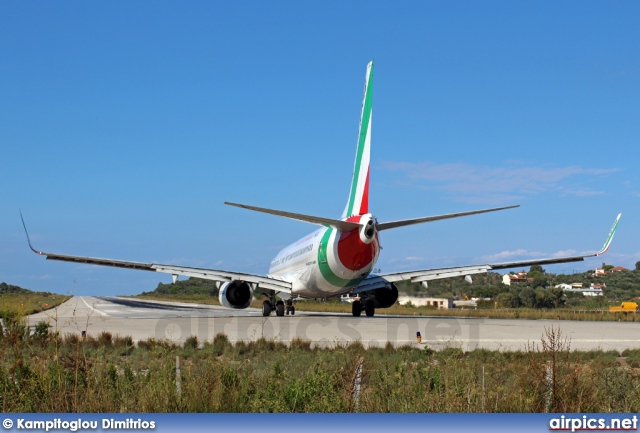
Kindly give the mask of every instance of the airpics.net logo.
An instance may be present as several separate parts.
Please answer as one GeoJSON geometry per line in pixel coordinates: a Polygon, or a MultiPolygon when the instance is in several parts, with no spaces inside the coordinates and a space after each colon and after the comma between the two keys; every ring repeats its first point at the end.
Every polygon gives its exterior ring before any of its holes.
{"type": "Polygon", "coordinates": [[[74,420],[63,420],[56,418],[52,420],[30,420],[22,418],[17,418],[14,424],[14,420],[8,418],[3,420],[3,428],[10,429],[14,427],[18,430],[31,430],[48,431],[65,430],[73,432],[84,430],[96,430],[100,427],[104,430],[118,430],[122,429],[131,430],[151,430],[155,429],[156,425],[155,421],[128,418],[123,420],[118,420],[111,418],[105,418],[100,421],[96,420],[84,420],[80,419],[74,420]]]}
{"type": "Polygon", "coordinates": [[[563,415],[558,418],[552,418],[549,422],[549,431],[569,431],[573,432],[580,431],[637,431],[638,427],[638,419],[636,415],[631,417],[611,418],[591,417],[584,415],[581,417],[566,417],[563,415]]]}

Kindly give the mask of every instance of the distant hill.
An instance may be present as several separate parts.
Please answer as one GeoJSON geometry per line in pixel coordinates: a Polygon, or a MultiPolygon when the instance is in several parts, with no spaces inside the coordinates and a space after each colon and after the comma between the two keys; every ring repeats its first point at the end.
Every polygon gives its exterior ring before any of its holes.
{"type": "Polygon", "coordinates": [[[0,285],[0,295],[30,295],[49,296],[56,295],[50,292],[46,292],[34,291],[17,286],[8,284],[3,281],[0,285]]]}
{"type": "Polygon", "coordinates": [[[593,283],[607,285],[603,289],[604,297],[613,301],[626,301],[640,296],[640,270],[636,269],[609,273],[604,276],[593,277],[593,270],[578,274],[573,274],[567,275],[563,274],[553,275],[552,282],[554,285],[562,283],[582,283],[584,288],[593,283]]]}
{"type": "Polygon", "coordinates": [[[165,295],[201,295],[218,296],[218,289],[216,286],[214,281],[201,279],[192,277],[186,280],[179,280],[174,284],[167,284],[159,283],[155,290],[141,293],[142,296],[165,295]]]}
{"type": "Polygon", "coordinates": [[[33,291],[19,287],[19,286],[10,285],[4,282],[3,282],[1,283],[0,284],[0,295],[3,294],[29,294],[34,293],[33,291]]]}
{"type": "Polygon", "coordinates": [[[461,298],[465,296],[490,297],[494,297],[498,294],[508,290],[502,283],[502,275],[495,272],[490,272],[483,274],[472,275],[472,284],[468,284],[462,277],[456,277],[438,280],[428,281],[428,286],[426,289],[421,283],[412,283],[409,281],[403,281],[396,283],[399,291],[413,296],[417,295],[443,297],[452,297],[457,296],[461,298]]]}
{"type": "Polygon", "coordinates": [[[71,297],[67,295],[53,294],[49,292],[37,292],[3,282],[0,285],[0,318],[22,316],[39,312],[48,309],[53,308],[71,297]]]}
{"type": "Polygon", "coordinates": [[[540,268],[528,274],[529,280],[509,286],[502,284],[502,274],[493,272],[472,276],[473,284],[469,285],[460,277],[430,281],[427,288],[409,281],[403,281],[397,284],[399,291],[412,295],[423,295],[441,297],[457,297],[461,299],[465,297],[491,298],[495,299],[502,294],[509,294],[513,297],[529,296],[532,290],[543,288],[545,292],[562,283],[571,284],[578,283],[586,288],[593,284],[603,284],[603,296],[594,298],[590,297],[584,297],[579,293],[565,294],[566,306],[609,304],[633,300],[640,297],[640,269],[607,273],[606,275],[594,277],[594,270],[572,274],[556,274],[548,273],[540,268]]]}

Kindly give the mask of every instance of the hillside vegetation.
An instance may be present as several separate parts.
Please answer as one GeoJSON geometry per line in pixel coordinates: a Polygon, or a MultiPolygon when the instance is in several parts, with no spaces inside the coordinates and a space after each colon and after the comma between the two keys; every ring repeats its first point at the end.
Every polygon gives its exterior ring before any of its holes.
{"type": "Polygon", "coordinates": [[[502,275],[494,272],[473,276],[473,284],[466,283],[462,278],[458,278],[430,281],[428,288],[405,281],[398,284],[399,291],[415,296],[449,297],[454,299],[477,298],[490,298],[492,302],[484,305],[493,308],[496,301],[501,308],[557,308],[561,307],[582,308],[601,308],[640,297],[640,269],[614,272],[601,276],[593,277],[593,269],[583,273],[569,274],[557,274],[547,273],[541,266],[534,266],[527,273],[528,280],[508,286],[502,283],[502,275]],[[562,284],[580,283],[586,289],[592,284],[605,284],[602,297],[584,296],[580,293],[567,293],[554,286],[562,284]]]}
{"type": "Polygon", "coordinates": [[[0,285],[0,318],[17,317],[32,314],[55,307],[71,297],[47,292],[35,292],[18,286],[12,285],[2,282],[0,285]]]}

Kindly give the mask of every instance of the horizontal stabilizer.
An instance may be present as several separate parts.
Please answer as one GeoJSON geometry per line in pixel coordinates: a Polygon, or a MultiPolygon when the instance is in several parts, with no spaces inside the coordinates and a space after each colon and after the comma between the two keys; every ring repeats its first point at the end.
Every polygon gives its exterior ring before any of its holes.
{"type": "Polygon", "coordinates": [[[226,202],[224,204],[241,208],[270,214],[288,218],[324,226],[332,226],[346,231],[350,231],[361,227],[358,223],[344,221],[295,213],[270,209],[234,203],[226,202]]]}
{"type": "Polygon", "coordinates": [[[405,226],[428,222],[460,217],[497,211],[520,207],[518,205],[504,207],[487,209],[466,212],[449,214],[427,217],[412,219],[382,223],[378,223],[376,227],[378,231],[405,226]]]}

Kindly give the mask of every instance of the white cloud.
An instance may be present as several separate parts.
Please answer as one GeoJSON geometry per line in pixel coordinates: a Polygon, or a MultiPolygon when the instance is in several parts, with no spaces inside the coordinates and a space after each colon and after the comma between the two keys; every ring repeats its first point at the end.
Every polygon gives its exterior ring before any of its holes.
{"type": "Polygon", "coordinates": [[[571,195],[581,197],[586,197],[605,194],[604,193],[604,191],[597,191],[584,188],[566,188],[563,193],[562,196],[567,196],[571,195]]]}
{"type": "Polygon", "coordinates": [[[569,250],[562,250],[555,252],[557,253],[552,254],[552,257],[556,258],[561,257],[570,257],[576,255],[577,251],[572,249],[567,249],[569,250]]]}
{"type": "Polygon", "coordinates": [[[425,258],[413,256],[409,256],[404,258],[405,261],[423,261],[424,259],[425,258]]]}
{"type": "Polygon", "coordinates": [[[7,280],[7,284],[13,284],[8,281],[21,279],[38,280],[50,280],[54,277],[53,276],[52,274],[43,274],[39,275],[27,274],[29,275],[21,274],[13,274],[15,275],[6,276],[7,280]]]}
{"type": "Polygon", "coordinates": [[[488,262],[495,262],[509,260],[515,258],[538,258],[544,256],[544,254],[539,252],[534,252],[523,249],[517,249],[519,250],[508,251],[508,250],[497,253],[492,255],[482,256],[481,260],[488,262]]]}
{"type": "Polygon", "coordinates": [[[603,194],[603,192],[581,186],[579,176],[585,179],[617,172],[620,169],[586,168],[574,166],[550,168],[508,164],[496,167],[459,163],[438,164],[433,162],[406,162],[384,161],[381,165],[382,169],[401,173],[404,178],[400,180],[401,184],[449,192],[456,200],[468,202],[504,202],[517,200],[529,195],[539,194],[548,191],[556,191],[562,195],[589,196],[603,194]],[[574,184],[567,185],[570,177],[574,184]]]}

